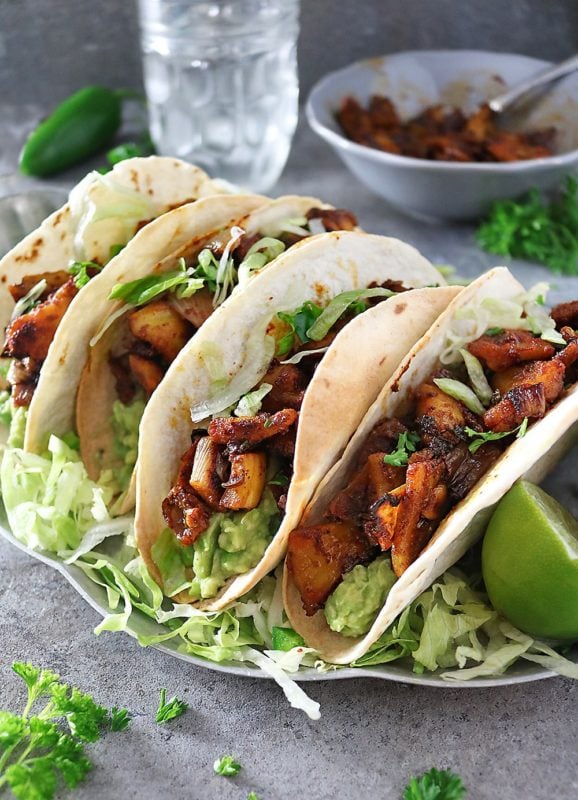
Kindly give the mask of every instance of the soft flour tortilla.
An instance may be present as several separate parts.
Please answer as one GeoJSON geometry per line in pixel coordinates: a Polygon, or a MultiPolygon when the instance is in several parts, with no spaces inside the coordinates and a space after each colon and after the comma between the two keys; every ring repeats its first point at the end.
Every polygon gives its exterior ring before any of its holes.
{"type": "MultiPolygon", "coordinates": [[[[484,531],[494,506],[515,481],[524,476],[538,482],[552,467],[570,445],[577,432],[578,408],[578,390],[575,386],[543,419],[533,424],[523,438],[514,441],[465,499],[454,508],[439,527],[423,552],[395,583],[382,609],[368,633],[364,637],[350,638],[329,629],[323,610],[309,617],[305,614],[300,595],[286,566],[284,572],[284,603],[291,625],[324,660],[338,664],[347,664],[361,657],[391,624],[395,618],[445,571],[460,559],[484,531]]],[[[381,419],[402,416],[410,410],[413,391],[428,376],[439,361],[446,334],[458,309],[478,303],[485,297],[513,298],[525,290],[506,268],[496,268],[475,281],[462,291],[401,363],[363,420],[341,459],[322,481],[304,517],[303,524],[314,524],[320,520],[329,502],[348,481],[353,471],[357,456],[368,434],[381,419]]]]}
{"type": "MultiPolygon", "coordinates": [[[[118,229],[114,216],[108,216],[91,225],[83,244],[83,252],[79,253],[75,239],[79,220],[74,217],[69,202],[44,221],[39,227],[20,242],[0,260],[0,329],[4,330],[9,322],[15,304],[7,286],[20,282],[27,275],[66,270],[70,262],[79,259],[96,261],[102,264],[109,260],[111,246],[119,244],[118,229]]],[[[131,193],[139,193],[144,197],[157,217],[178,206],[220,191],[201,169],[174,158],[152,156],[147,158],[128,159],[117,164],[106,176],[114,185],[131,193]]],[[[91,197],[98,193],[98,186],[94,181],[90,186],[86,185],[86,200],[90,202],[91,197]]]]}
{"type": "Polygon", "coordinates": [[[154,220],[140,230],[125,248],[75,297],[58,329],[42,367],[40,378],[28,412],[24,449],[34,452],[42,452],[51,433],[61,436],[75,429],[75,405],[77,389],[90,352],[90,342],[109,315],[127,304],[122,301],[109,301],[109,295],[115,284],[176,269],[181,257],[186,257],[214,234],[234,225],[248,213],[266,202],[266,198],[250,195],[213,195],[179,207],[154,220]]]}
{"type": "MultiPolygon", "coordinates": [[[[270,363],[258,363],[251,351],[251,342],[264,337],[268,323],[277,312],[294,310],[307,301],[325,301],[343,292],[390,280],[403,281],[406,286],[422,287],[442,282],[438,272],[412,247],[394,239],[353,232],[321,234],[299,243],[252,282],[247,290],[235,293],[217,310],[179,355],[149,402],[141,423],[137,469],[137,503],[135,527],[138,548],[154,579],[163,584],[150,550],[166,527],[160,508],[176,477],[181,456],[189,446],[192,427],[190,408],[211,398],[212,378],[202,356],[208,345],[219,348],[224,371],[237,390],[237,397],[251,390],[262,378],[270,363]]],[[[341,330],[315,372],[302,405],[296,443],[294,475],[289,488],[284,520],[260,562],[249,572],[229,580],[217,597],[198,603],[202,609],[221,610],[251,588],[280,561],[284,554],[288,532],[295,527],[317,484],[343,450],[349,438],[383,385],[406,352],[461,289],[454,287],[440,287],[399,294],[360,315],[341,330]],[[372,319],[378,311],[390,324],[378,332],[372,319]]],[[[183,603],[190,599],[183,592],[176,598],[183,603]]]]}
{"type": "MultiPolygon", "coordinates": [[[[115,344],[127,336],[126,316],[122,316],[111,325],[103,336],[89,351],[79,384],[76,405],[76,429],[80,439],[81,457],[91,478],[96,481],[103,469],[117,469],[122,465],[115,453],[113,431],[111,425],[114,404],[117,399],[116,383],[109,364],[109,355],[115,344]]],[[[316,198],[303,196],[285,196],[261,206],[233,223],[251,235],[257,233],[272,236],[278,234],[280,222],[302,216],[313,207],[331,208],[316,198]]],[[[119,513],[125,513],[133,507],[135,501],[134,480],[118,508],[119,513]]],[[[219,202],[225,216],[226,224],[223,231],[227,240],[231,224],[230,203],[228,197],[219,202]]],[[[167,237],[166,252],[171,254],[163,263],[161,271],[173,268],[174,257],[172,241],[167,237]]],[[[202,241],[196,240],[195,247],[199,250],[205,243],[214,240],[216,232],[212,227],[202,241]]],[[[94,298],[86,296],[83,307],[94,298]]],[[[108,309],[116,307],[113,301],[108,301],[108,309]]],[[[136,273],[128,275],[128,279],[136,278],[136,273]]],[[[108,313],[104,312],[101,322],[108,313]]],[[[70,379],[65,382],[70,387],[70,379]]],[[[252,274],[250,282],[257,273],[252,274]]]]}

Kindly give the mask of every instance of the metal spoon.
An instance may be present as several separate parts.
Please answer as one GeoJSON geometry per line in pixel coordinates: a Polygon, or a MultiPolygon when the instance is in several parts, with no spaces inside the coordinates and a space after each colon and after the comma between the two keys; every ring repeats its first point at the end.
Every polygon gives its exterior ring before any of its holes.
{"type": "Polygon", "coordinates": [[[534,75],[505,92],[491,99],[488,104],[492,111],[499,115],[519,102],[531,91],[550,82],[558,79],[578,69],[578,54],[556,65],[545,69],[534,75]]]}

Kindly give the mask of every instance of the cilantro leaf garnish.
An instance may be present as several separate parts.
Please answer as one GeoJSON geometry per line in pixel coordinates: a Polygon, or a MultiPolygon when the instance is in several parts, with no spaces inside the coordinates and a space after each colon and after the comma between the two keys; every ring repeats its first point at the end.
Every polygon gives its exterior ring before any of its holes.
{"type": "Polygon", "coordinates": [[[399,434],[396,449],[390,454],[384,456],[383,461],[387,464],[398,467],[406,466],[408,464],[409,454],[415,452],[420,440],[419,434],[408,431],[399,434]]]}
{"type": "Polygon", "coordinates": [[[215,761],[213,767],[215,773],[225,777],[233,777],[237,775],[241,769],[241,764],[236,761],[231,755],[225,755],[215,761]]]}
{"type": "Polygon", "coordinates": [[[307,334],[308,330],[322,313],[322,308],[310,301],[307,301],[293,313],[278,312],[277,317],[288,325],[290,330],[277,342],[276,355],[281,356],[285,355],[290,352],[293,347],[296,343],[294,338],[297,338],[297,344],[304,344],[311,341],[307,334]]]}
{"type": "Polygon", "coordinates": [[[519,426],[511,430],[502,432],[482,431],[477,431],[469,427],[465,427],[464,431],[472,440],[468,447],[469,451],[474,455],[480,447],[487,442],[499,440],[508,436],[515,434],[517,439],[521,438],[526,434],[528,423],[527,416],[519,426]]]}
{"type": "Polygon", "coordinates": [[[125,729],[128,723],[127,712],[114,708],[110,713],[89,695],[61,681],[60,676],[51,670],[38,668],[28,663],[14,662],[12,669],[26,683],[28,698],[21,716],[5,711],[0,712],[0,791],[7,785],[19,800],[51,800],[64,782],[71,789],[83,781],[92,766],[84,751],[84,743],[97,741],[107,727],[116,730],[125,729]],[[41,698],[46,698],[44,707],[37,709],[41,698]],[[118,728],[120,718],[127,721],[118,728]]]}
{"type": "Polygon", "coordinates": [[[492,336],[497,336],[503,333],[504,333],[504,329],[500,327],[490,327],[492,328],[488,328],[485,332],[485,335],[492,336]]]}
{"type": "Polygon", "coordinates": [[[260,800],[256,793],[253,791],[252,791],[248,794],[247,799],[248,800],[260,800]]]}
{"type": "Polygon", "coordinates": [[[538,190],[532,190],[523,201],[501,200],[493,204],[488,218],[479,228],[476,235],[477,241],[483,249],[501,255],[524,258],[545,264],[554,272],[572,275],[578,275],[578,181],[569,175],[560,197],[550,202],[543,200],[538,190]]]}
{"type": "Polygon", "coordinates": [[[90,269],[94,272],[99,272],[103,269],[102,265],[92,261],[75,261],[69,266],[68,270],[74,277],[74,283],[77,288],[81,288],[88,284],[92,276],[88,274],[90,269]]]}
{"type": "Polygon", "coordinates": [[[433,768],[421,776],[412,778],[403,793],[403,800],[462,800],[466,794],[466,790],[460,777],[448,770],[438,770],[433,768]]]}
{"type": "Polygon", "coordinates": [[[166,699],[166,689],[161,687],[160,694],[160,700],[156,715],[156,720],[157,724],[163,724],[182,715],[188,708],[188,704],[174,696],[167,702],[166,699]]]}

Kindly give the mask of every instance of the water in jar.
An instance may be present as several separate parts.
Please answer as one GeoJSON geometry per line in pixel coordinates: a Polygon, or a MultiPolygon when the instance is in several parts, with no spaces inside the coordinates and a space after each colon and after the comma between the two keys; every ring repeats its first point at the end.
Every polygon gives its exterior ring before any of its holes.
{"type": "Polygon", "coordinates": [[[284,167],[297,121],[298,84],[296,58],[296,41],[298,30],[298,0],[152,0],[140,0],[144,76],[149,108],[150,132],[159,154],[179,157],[196,164],[211,174],[253,191],[265,191],[273,185],[284,167]]]}

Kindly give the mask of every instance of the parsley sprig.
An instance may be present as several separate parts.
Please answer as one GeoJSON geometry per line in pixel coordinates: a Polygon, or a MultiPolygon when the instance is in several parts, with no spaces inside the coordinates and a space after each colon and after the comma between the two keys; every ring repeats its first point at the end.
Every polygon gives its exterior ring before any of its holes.
{"type": "Polygon", "coordinates": [[[538,190],[531,191],[523,201],[503,200],[495,202],[488,218],[477,231],[476,238],[481,247],[487,251],[501,255],[524,258],[545,264],[554,272],[578,276],[578,180],[569,176],[559,199],[548,202],[542,199],[538,190]]]}
{"type": "Polygon", "coordinates": [[[15,662],[11,668],[26,683],[28,694],[26,705],[21,715],[0,711],[0,791],[7,786],[19,800],[52,800],[62,781],[71,789],[83,781],[92,766],[84,751],[84,743],[95,743],[107,728],[116,731],[126,729],[130,721],[126,709],[113,708],[111,712],[96,703],[91,696],[61,681],[60,676],[51,670],[37,668],[28,663],[15,662]],[[47,699],[43,708],[35,710],[42,698],[47,699]]]}
{"type": "Polygon", "coordinates": [[[157,724],[163,724],[182,715],[188,708],[188,704],[174,696],[167,702],[166,699],[166,689],[161,687],[160,694],[160,700],[156,715],[156,720],[157,724]]]}
{"type": "Polygon", "coordinates": [[[410,454],[416,451],[416,448],[420,441],[419,434],[407,430],[398,436],[396,448],[391,454],[384,456],[383,461],[387,464],[398,467],[407,466],[410,454]]]}
{"type": "Polygon", "coordinates": [[[499,432],[483,432],[477,431],[469,427],[465,427],[464,431],[472,440],[468,447],[469,451],[474,455],[480,447],[487,442],[499,440],[505,437],[515,434],[517,439],[522,438],[526,433],[528,425],[528,420],[527,416],[519,426],[509,431],[499,432]]]}
{"type": "Polygon", "coordinates": [[[237,775],[242,768],[240,763],[235,760],[233,756],[229,755],[225,755],[215,761],[213,767],[215,773],[225,777],[233,777],[237,775]]]}
{"type": "Polygon", "coordinates": [[[412,778],[403,793],[403,800],[462,800],[466,794],[466,790],[460,777],[448,770],[438,770],[433,768],[421,776],[412,778]]]}

